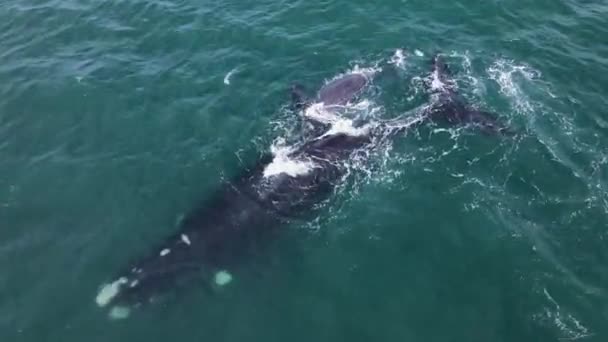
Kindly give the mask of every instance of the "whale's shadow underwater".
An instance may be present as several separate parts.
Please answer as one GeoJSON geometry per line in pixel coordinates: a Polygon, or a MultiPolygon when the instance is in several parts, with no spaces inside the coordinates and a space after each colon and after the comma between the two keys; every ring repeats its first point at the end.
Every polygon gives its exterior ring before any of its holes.
{"type": "MultiPolygon", "coordinates": [[[[247,251],[273,236],[279,228],[295,217],[312,209],[318,203],[329,196],[346,171],[344,162],[355,152],[370,145],[376,135],[391,136],[429,121],[451,124],[470,124],[480,127],[484,132],[501,133],[509,131],[494,115],[471,108],[448,86],[431,89],[430,104],[416,114],[414,120],[409,116],[360,129],[355,135],[339,132],[328,133],[324,124],[315,124],[315,134],[300,143],[289,154],[289,159],[294,163],[303,163],[309,166],[296,173],[272,173],[266,172],[278,156],[266,155],[250,168],[246,169],[232,181],[224,184],[206,200],[196,207],[181,221],[178,230],[154,248],[150,253],[128,265],[114,280],[101,288],[96,298],[97,304],[102,307],[111,306],[110,315],[116,318],[127,317],[131,308],[147,303],[167,290],[195,275],[200,278],[201,273],[212,286],[224,286],[232,280],[231,266],[247,258],[247,251]]],[[[302,86],[295,86],[291,89],[294,108],[302,110],[314,103],[322,103],[326,105],[343,105],[355,99],[371,83],[371,75],[354,72],[344,75],[324,85],[314,97],[308,97],[302,86]]],[[[432,65],[432,76],[446,83],[449,76],[447,68],[439,56],[435,56],[432,65]]]]}

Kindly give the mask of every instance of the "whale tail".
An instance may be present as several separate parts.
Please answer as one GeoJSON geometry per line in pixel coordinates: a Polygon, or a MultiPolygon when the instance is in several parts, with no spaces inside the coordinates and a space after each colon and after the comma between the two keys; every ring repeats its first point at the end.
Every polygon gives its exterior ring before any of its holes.
{"type": "Polygon", "coordinates": [[[430,82],[430,91],[434,96],[433,102],[428,110],[429,119],[436,121],[446,122],[450,124],[463,124],[478,127],[483,133],[492,134],[513,135],[515,132],[500,121],[497,114],[474,108],[464,101],[462,97],[458,95],[453,86],[450,77],[451,72],[447,64],[440,54],[435,54],[431,61],[432,72],[430,82]]]}

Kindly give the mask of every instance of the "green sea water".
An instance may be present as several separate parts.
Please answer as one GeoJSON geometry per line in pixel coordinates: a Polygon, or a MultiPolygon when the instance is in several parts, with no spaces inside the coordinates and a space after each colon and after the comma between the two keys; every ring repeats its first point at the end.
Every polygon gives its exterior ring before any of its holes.
{"type": "Polygon", "coordinates": [[[453,1],[390,0],[382,1],[188,0],[1,0],[0,5],[0,341],[443,341],[608,341],[608,4],[605,0],[453,1]],[[175,231],[178,217],[270,147],[297,125],[298,114],[288,111],[288,86],[297,81],[313,91],[337,75],[358,68],[383,69],[361,100],[368,120],[396,117],[422,104],[430,56],[438,51],[445,55],[461,95],[474,105],[496,112],[519,133],[513,138],[501,138],[458,127],[419,127],[349,165],[353,172],[308,219],[292,222],[266,249],[233,272],[234,280],[220,291],[210,293],[195,283],[158,304],[145,306],[124,320],[111,320],[94,300],[100,285],[111,280],[118,270],[175,231]]]}

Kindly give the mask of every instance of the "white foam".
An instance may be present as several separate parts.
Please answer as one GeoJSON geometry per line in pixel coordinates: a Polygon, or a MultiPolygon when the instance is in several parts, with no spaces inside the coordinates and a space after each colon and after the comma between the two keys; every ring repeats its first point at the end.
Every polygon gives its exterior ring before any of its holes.
{"type": "Polygon", "coordinates": [[[181,234],[181,239],[185,244],[190,245],[191,245],[191,242],[189,238],[186,234],[181,234]]]}
{"type": "Polygon", "coordinates": [[[271,152],[274,156],[273,160],[265,168],[263,174],[265,178],[283,173],[293,177],[306,174],[316,166],[311,160],[300,160],[294,159],[290,156],[294,149],[293,147],[285,145],[285,139],[281,137],[275,140],[271,147],[271,152]]]}
{"type": "Polygon", "coordinates": [[[161,257],[164,256],[168,255],[170,253],[170,249],[164,249],[160,251],[160,255],[161,257]]]}
{"type": "Polygon", "coordinates": [[[122,277],[117,280],[109,284],[104,285],[99,292],[95,300],[97,304],[101,307],[105,306],[119,293],[121,286],[127,283],[129,279],[122,277]]]}
{"type": "Polygon", "coordinates": [[[584,325],[571,314],[564,311],[553,297],[549,293],[546,288],[543,288],[543,292],[545,296],[551,303],[554,307],[554,309],[544,308],[544,316],[548,319],[565,335],[560,340],[566,339],[573,340],[591,336],[593,335],[584,325]]]}
{"type": "Polygon", "coordinates": [[[223,84],[229,85],[230,83],[230,79],[233,74],[237,71],[238,67],[235,67],[226,74],[223,81],[225,83],[223,84]]]}
{"type": "Polygon", "coordinates": [[[130,310],[128,307],[120,306],[114,306],[109,312],[109,317],[116,320],[121,319],[127,319],[130,314],[130,310]]]}
{"type": "Polygon", "coordinates": [[[424,53],[421,51],[417,49],[413,52],[417,55],[415,56],[422,57],[424,56],[424,53]]]}
{"type": "Polygon", "coordinates": [[[499,84],[502,93],[515,101],[516,110],[525,113],[533,112],[532,104],[530,103],[518,84],[513,79],[515,75],[520,75],[529,80],[535,79],[540,76],[540,72],[523,65],[515,65],[513,61],[501,59],[497,61],[491,66],[487,70],[490,77],[499,84]]]}
{"type": "Polygon", "coordinates": [[[396,66],[396,67],[403,68],[405,64],[405,57],[403,49],[396,49],[394,53],[389,62],[389,64],[392,64],[396,66]]]}
{"type": "Polygon", "coordinates": [[[232,280],[232,275],[228,272],[224,270],[220,270],[222,271],[219,271],[215,274],[214,279],[215,284],[219,286],[223,286],[229,284],[232,280]]]}
{"type": "Polygon", "coordinates": [[[431,89],[435,91],[439,91],[444,90],[445,86],[445,84],[441,81],[438,70],[434,70],[433,74],[432,72],[431,89]]]}
{"type": "MultiPolygon", "coordinates": [[[[364,76],[369,79],[379,72],[383,69],[377,65],[370,67],[360,67],[359,65],[355,65],[351,70],[346,73],[347,74],[351,73],[354,74],[360,74],[364,76]]],[[[339,76],[342,77],[343,75],[339,76]]]]}
{"type": "Polygon", "coordinates": [[[334,122],[330,128],[324,135],[325,136],[339,134],[346,134],[352,136],[361,136],[369,134],[370,125],[366,125],[359,127],[355,127],[353,124],[353,120],[347,119],[340,119],[334,122]]]}
{"type": "Polygon", "coordinates": [[[291,159],[285,155],[276,155],[271,163],[266,166],[263,173],[264,177],[268,177],[279,174],[284,173],[290,176],[294,177],[307,174],[311,170],[315,167],[314,163],[310,161],[302,161],[291,159]]]}
{"type": "Polygon", "coordinates": [[[334,111],[328,110],[329,108],[322,103],[315,103],[306,108],[303,114],[306,118],[322,123],[329,124],[341,118],[334,111]]]}

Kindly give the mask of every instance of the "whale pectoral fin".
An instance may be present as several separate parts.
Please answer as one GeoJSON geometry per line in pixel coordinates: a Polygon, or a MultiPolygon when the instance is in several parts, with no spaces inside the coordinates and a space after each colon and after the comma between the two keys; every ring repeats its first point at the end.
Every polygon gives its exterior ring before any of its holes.
{"type": "Polygon", "coordinates": [[[469,111],[468,116],[470,123],[480,128],[483,133],[490,134],[500,134],[504,135],[511,136],[515,134],[515,132],[498,119],[498,115],[497,114],[485,111],[473,109],[469,111]]]}
{"type": "Polygon", "coordinates": [[[306,93],[305,88],[301,85],[296,83],[291,85],[290,89],[292,105],[291,104],[292,109],[297,110],[303,108],[308,102],[308,97],[306,93]]]}

